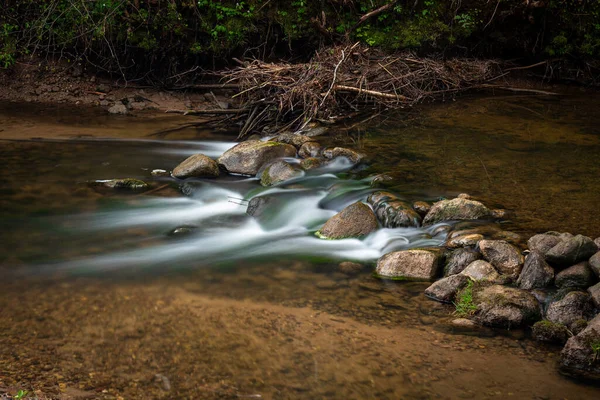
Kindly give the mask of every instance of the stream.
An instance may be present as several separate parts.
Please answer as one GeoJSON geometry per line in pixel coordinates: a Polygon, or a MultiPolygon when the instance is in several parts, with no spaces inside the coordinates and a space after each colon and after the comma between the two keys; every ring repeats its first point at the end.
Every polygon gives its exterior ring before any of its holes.
{"type": "Polygon", "coordinates": [[[189,398],[506,398],[590,399],[598,397],[599,387],[560,376],[555,368],[560,348],[531,341],[526,330],[499,331],[484,328],[465,332],[451,325],[453,307],[424,298],[425,282],[385,282],[372,277],[373,264],[384,254],[394,250],[441,245],[446,241],[445,223],[423,228],[380,229],[362,239],[322,240],[313,235],[326,221],[345,207],[377,190],[370,186],[373,175],[384,172],[394,178],[391,190],[407,201],[435,201],[467,192],[490,207],[508,209],[510,217],[498,225],[525,237],[552,229],[600,237],[600,162],[600,115],[596,111],[599,95],[577,92],[554,98],[527,96],[467,97],[454,102],[381,115],[352,129],[339,128],[318,139],[322,145],[346,146],[367,154],[369,167],[356,169],[343,157],[276,187],[263,188],[256,177],[224,176],[218,179],[178,179],[151,175],[153,169],[171,170],[191,154],[202,153],[214,159],[235,144],[235,133],[213,128],[188,128],[162,136],[152,134],[164,128],[188,122],[183,116],[145,114],[133,117],[107,116],[102,110],[12,103],[0,104],[0,150],[4,167],[0,171],[0,272],[4,288],[0,300],[0,396],[22,388],[50,399],[189,398]],[[152,184],[148,193],[111,190],[89,182],[116,178],[137,178],[152,184]],[[264,195],[276,199],[264,214],[254,217],[245,214],[249,199],[264,195]],[[336,266],[343,261],[361,262],[367,268],[355,275],[342,274],[336,266]]]}

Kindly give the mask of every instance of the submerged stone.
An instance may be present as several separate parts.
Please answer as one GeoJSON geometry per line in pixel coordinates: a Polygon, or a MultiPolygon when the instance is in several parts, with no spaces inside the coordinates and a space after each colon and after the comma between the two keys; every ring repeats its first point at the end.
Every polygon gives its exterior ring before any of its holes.
{"type": "Polygon", "coordinates": [[[324,225],[318,233],[319,236],[325,239],[338,239],[358,237],[364,236],[378,229],[379,226],[375,215],[369,206],[361,202],[356,202],[345,208],[337,214],[330,218],[324,225]]]}
{"type": "Polygon", "coordinates": [[[389,192],[375,192],[368,197],[367,201],[373,208],[378,219],[383,226],[388,228],[407,227],[419,227],[421,223],[421,218],[416,211],[414,211],[410,205],[393,194],[389,192]]]}
{"type": "Polygon", "coordinates": [[[260,180],[262,186],[271,186],[298,177],[302,175],[301,171],[297,170],[291,165],[285,161],[281,160],[278,160],[266,167],[261,176],[261,182],[260,180]]]}
{"type": "Polygon", "coordinates": [[[126,178],[122,179],[102,180],[94,181],[94,185],[100,185],[106,187],[115,189],[136,190],[141,190],[146,189],[150,186],[147,183],[141,180],[132,178],[126,178]]]}

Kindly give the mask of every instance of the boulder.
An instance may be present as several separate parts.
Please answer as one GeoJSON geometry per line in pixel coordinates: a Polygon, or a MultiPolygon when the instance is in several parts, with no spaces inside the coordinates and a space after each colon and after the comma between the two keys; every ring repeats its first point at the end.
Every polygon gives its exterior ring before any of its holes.
{"type": "Polygon", "coordinates": [[[412,204],[413,209],[422,217],[423,217],[429,212],[431,208],[430,204],[424,201],[417,201],[412,204]]]}
{"type": "Polygon", "coordinates": [[[297,170],[291,165],[285,161],[281,160],[278,160],[266,167],[261,176],[261,186],[270,186],[298,177],[302,175],[301,171],[297,170]]]}
{"type": "Polygon", "coordinates": [[[546,312],[546,317],[549,321],[562,324],[568,327],[577,320],[586,319],[590,317],[591,310],[590,297],[588,293],[577,291],[567,293],[561,300],[550,303],[546,312]]]}
{"type": "Polygon", "coordinates": [[[592,256],[589,260],[589,265],[592,271],[593,271],[597,278],[600,278],[600,252],[598,252],[592,256]]]}
{"type": "Polygon", "coordinates": [[[600,237],[599,237],[595,239],[594,238],[594,242],[597,246],[600,251],[600,237]]]}
{"type": "Polygon", "coordinates": [[[560,360],[560,369],[562,373],[578,378],[600,380],[600,314],[590,321],[587,327],[577,335],[570,338],[567,342],[561,353],[560,360]]]}
{"type": "Polygon", "coordinates": [[[563,240],[549,250],[546,254],[546,258],[547,262],[554,266],[565,267],[575,264],[581,261],[587,260],[597,252],[598,248],[591,238],[581,235],[576,235],[576,236],[569,238],[563,240]]]}
{"type": "Polygon", "coordinates": [[[532,251],[536,251],[541,254],[545,256],[547,252],[562,241],[561,234],[557,232],[546,232],[548,233],[534,235],[528,240],[527,244],[528,248],[532,251]]]}
{"type": "Polygon", "coordinates": [[[344,157],[354,164],[360,163],[365,157],[364,155],[350,149],[339,147],[330,148],[323,152],[323,157],[330,159],[334,159],[340,157],[344,157]]]}
{"type": "Polygon", "coordinates": [[[320,159],[314,157],[310,157],[302,160],[300,163],[301,168],[305,170],[309,170],[317,168],[321,166],[322,164],[320,159]]]}
{"type": "Polygon", "coordinates": [[[259,220],[268,215],[268,210],[279,206],[281,202],[279,198],[274,196],[264,195],[266,196],[260,196],[254,197],[249,201],[246,213],[251,216],[259,220]]]}
{"type": "Polygon", "coordinates": [[[477,307],[475,315],[475,320],[483,325],[497,327],[511,328],[533,323],[541,318],[540,307],[536,298],[530,293],[524,290],[497,285],[493,285],[476,289],[473,295],[473,300],[477,307]]]}
{"type": "Polygon", "coordinates": [[[128,109],[123,103],[119,102],[118,102],[108,109],[108,112],[111,114],[117,114],[124,115],[128,113],[128,109]]]}
{"type": "Polygon", "coordinates": [[[453,275],[441,279],[435,282],[424,291],[426,296],[438,301],[448,303],[454,301],[457,292],[465,286],[466,286],[469,281],[468,277],[464,275],[453,275]]]}
{"type": "Polygon", "coordinates": [[[481,254],[477,251],[473,249],[465,248],[460,248],[452,251],[446,258],[444,272],[445,276],[448,276],[458,274],[464,270],[468,265],[477,260],[481,258],[481,254]]]}
{"type": "Polygon", "coordinates": [[[467,266],[460,274],[468,277],[475,281],[495,281],[500,278],[500,276],[494,267],[489,263],[483,260],[476,260],[467,266]]]}
{"type": "Polygon", "coordinates": [[[595,275],[592,271],[587,261],[583,261],[568,268],[558,273],[555,278],[555,283],[557,287],[571,287],[586,288],[594,284],[597,280],[595,275]]]}
{"type": "Polygon", "coordinates": [[[427,214],[423,222],[423,225],[432,225],[439,222],[454,220],[474,220],[487,219],[491,218],[491,211],[484,205],[478,201],[462,198],[457,198],[450,200],[443,200],[435,203],[427,214]]]}
{"type": "Polygon", "coordinates": [[[278,158],[287,157],[294,157],[296,153],[295,147],[291,145],[275,142],[266,142],[256,140],[243,142],[226,151],[218,160],[218,164],[231,173],[255,176],[262,166],[278,158]]]}
{"type": "Polygon", "coordinates": [[[191,156],[178,165],[173,171],[172,174],[175,178],[183,179],[191,177],[206,178],[215,178],[219,176],[219,168],[216,161],[202,154],[196,154],[191,156]]]}
{"type": "Polygon", "coordinates": [[[315,157],[319,156],[321,148],[320,144],[316,142],[312,141],[310,141],[305,143],[300,147],[299,152],[299,156],[303,158],[315,157]]]}
{"type": "Polygon", "coordinates": [[[600,283],[597,283],[597,284],[588,288],[587,290],[591,297],[592,302],[596,308],[596,309],[600,309],[600,283]]]}
{"type": "Polygon", "coordinates": [[[500,273],[516,278],[518,277],[522,269],[524,260],[522,255],[516,247],[502,240],[484,240],[479,242],[479,248],[485,259],[489,261],[500,273]]]}
{"type": "Polygon", "coordinates": [[[304,144],[313,140],[312,138],[301,134],[295,133],[287,132],[279,135],[269,140],[275,142],[283,143],[292,145],[297,148],[301,148],[304,144]]]}
{"type": "Polygon", "coordinates": [[[552,322],[547,320],[543,320],[535,323],[532,328],[532,335],[534,339],[540,341],[550,343],[558,344],[562,345],[565,344],[569,337],[569,332],[567,328],[562,324],[552,322]]]}
{"type": "Polygon", "coordinates": [[[361,202],[357,202],[348,206],[328,220],[317,234],[320,237],[326,239],[339,239],[364,236],[378,229],[378,224],[377,219],[371,208],[367,205],[361,202]]]}
{"type": "Polygon", "coordinates": [[[392,252],[384,255],[378,261],[376,269],[376,273],[380,278],[398,280],[416,280],[433,281],[438,275],[441,265],[441,260],[442,252],[436,249],[414,249],[392,252]]]}
{"type": "Polygon", "coordinates": [[[444,246],[453,249],[453,248],[470,247],[476,247],[480,241],[484,240],[484,236],[480,234],[465,234],[465,235],[453,237],[445,242],[444,246]]]}
{"type": "Polygon", "coordinates": [[[408,227],[419,227],[421,223],[421,218],[417,212],[413,210],[411,206],[407,202],[403,201],[393,194],[389,192],[375,192],[368,197],[367,201],[373,208],[378,219],[382,225],[387,228],[408,227]]]}
{"type": "Polygon", "coordinates": [[[543,288],[549,286],[552,282],[554,278],[554,269],[548,265],[545,260],[543,254],[537,251],[532,251],[525,259],[524,267],[516,283],[522,289],[530,290],[537,288],[543,288]]]}

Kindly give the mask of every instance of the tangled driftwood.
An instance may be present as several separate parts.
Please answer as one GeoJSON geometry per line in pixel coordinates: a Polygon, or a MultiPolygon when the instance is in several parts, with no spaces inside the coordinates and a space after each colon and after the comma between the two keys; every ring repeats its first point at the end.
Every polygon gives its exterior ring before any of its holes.
{"type": "Polygon", "coordinates": [[[269,63],[257,60],[241,62],[241,66],[223,73],[224,80],[228,85],[237,84],[240,90],[236,96],[248,114],[240,133],[240,138],[269,126],[279,129],[300,130],[313,120],[332,121],[350,112],[359,110],[366,105],[394,108],[411,106],[426,99],[448,96],[485,84],[502,74],[498,65],[495,61],[467,60],[440,60],[429,58],[419,58],[410,53],[387,55],[374,49],[358,44],[342,46],[325,49],[319,52],[307,63],[269,63]]]}

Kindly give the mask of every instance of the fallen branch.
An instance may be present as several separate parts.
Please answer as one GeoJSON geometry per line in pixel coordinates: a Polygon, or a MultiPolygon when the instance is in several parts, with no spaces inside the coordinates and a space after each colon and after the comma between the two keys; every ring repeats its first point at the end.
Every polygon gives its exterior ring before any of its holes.
{"type": "Polygon", "coordinates": [[[199,110],[184,110],[170,109],[165,111],[165,113],[176,113],[186,115],[211,115],[234,114],[239,114],[248,113],[248,109],[242,108],[240,109],[221,109],[199,110]]]}
{"type": "Polygon", "coordinates": [[[516,92],[530,93],[534,94],[545,95],[549,95],[553,96],[560,95],[559,93],[541,90],[511,87],[494,85],[490,84],[483,84],[472,87],[474,89],[489,89],[502,90],[516,92]]]}
{"type": "Polygon", "coordinates": [[[394,6],[397,2],[398,1],[394,1],[391,3],[389,3],[374,10],[362,16],[353,27],[350,28],[346,33],[346,35],[348,35],[361,25],[363,23],[370,18],[378,15],[386,11],[394,6]]]}
{"type": "Polygon", "coordinates": [[[390,99],[408,102],[412,100],[405,96],[397,94],[385,93],[377,91],[364,89],[342,85],[335,85],[333,90],[342,91],[354,92],[356,93],[363,94],[375,97],[390,99]]]}

